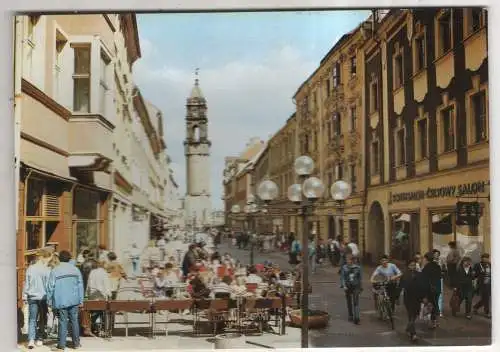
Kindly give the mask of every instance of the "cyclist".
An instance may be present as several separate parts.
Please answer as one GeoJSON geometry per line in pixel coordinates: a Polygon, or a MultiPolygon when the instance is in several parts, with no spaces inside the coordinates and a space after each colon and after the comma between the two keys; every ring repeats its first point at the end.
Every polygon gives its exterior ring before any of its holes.
{"type": "MultiPolygon", "coordinates": [[[[391,301],[391,308],[393,312],[395,308],[395,303],[399,295],[398,286],[398,281],[401,277],[402,273],[398,267],[394,264],[389,261],[389,257],[387,255],[383,255],[380,260],[380,264],[374,271],[370,279],[371,283],[375,285],[376,284],[382,282],[388,282],[386,289],[391,301]]],[[[374,292],[374,297],[376,303],[377,300],[377,292],[374,292]]]]}
{"type": "Polygon", "coordinates": [[[346,264],[344,264],[342,272],[343,276],[344,287],[349,317],[349,321],[355,322],[353,324],[359,325],[360,321],[359,296],[362,290],[362,270],[359,264],[355,263],[353,259],[354,259],[352,254],[347,254],[345,257],[346,264]]]}

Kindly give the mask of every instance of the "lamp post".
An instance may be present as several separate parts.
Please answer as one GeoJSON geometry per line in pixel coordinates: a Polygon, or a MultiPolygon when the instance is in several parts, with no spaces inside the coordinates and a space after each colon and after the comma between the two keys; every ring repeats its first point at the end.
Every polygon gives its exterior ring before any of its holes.
{"type": "Polygon", "coordinates": [[[330,192],[332,197],[335,201],[340,214],[339,216],[342,221],[341,233],[342,239],[344,236],[344,223],[343,219],[345,206],[345,200],[351,195],[352,189],[350,184],[343,180],[339,180],[331,185],[330,192]]]}
{"type": "Polygon", "coordinates": [[[301,348],[308,348],[309,311],[309,237],[308,216],[312,213],[312,209],[316,200],[323,196],[325,189],[322,181],[316,177],[310,176],[314,169],[314,161],[308,156],[299,156],[294,163],[294,168],[295,172],[299,178],[300,183],[294,184],[288,188],[287,193],[289,200],[300,206],[303,224],[302,237],[302,286],[301,309],[301,348]]]}
{"type": "MultiPolygon", "coordinates": [[[[253,215],[259,211],[257,207],[257,204],[253,203],[254,198],[252,196],[247,199],[247,204],[244,208],[244,212],[246,213],[247,225],[247,226],[250,231],[250,225],[252,219],[253,221],[253,215]]],[[[250,238],[250,265],[254,265],[254,254],[255,238],[254,234],[255,230],[253,225],[252,227],[252,234],[250,238]]]]}

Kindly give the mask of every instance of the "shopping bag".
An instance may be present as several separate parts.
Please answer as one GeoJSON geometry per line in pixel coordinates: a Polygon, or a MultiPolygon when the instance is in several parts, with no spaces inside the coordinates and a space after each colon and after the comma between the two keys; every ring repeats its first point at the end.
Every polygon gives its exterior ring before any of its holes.
{"type": "Polygon", "coordinates": [[[460,297],[459,292],[455,290],[453,293],[449,303],[450,305],[451,310],[455,313],[459,311],[460,309],[460,297]]]}

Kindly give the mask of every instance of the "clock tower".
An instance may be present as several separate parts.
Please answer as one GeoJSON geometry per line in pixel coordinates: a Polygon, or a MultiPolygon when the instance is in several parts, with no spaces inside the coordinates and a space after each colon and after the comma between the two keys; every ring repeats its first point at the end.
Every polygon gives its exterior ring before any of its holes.
{"type": "Polygon", "coordinates": [[[198,69],[196,69],[194,86],[188,99],[186,105],[186,137],[184,143],[186,162],[186,187],[185,210],[185,217],[186,225],[198,228],[210,225],[211,211],[210,176],[210,151],[211,143],[208,137],[207,105],[199,84],[198,69]]]}

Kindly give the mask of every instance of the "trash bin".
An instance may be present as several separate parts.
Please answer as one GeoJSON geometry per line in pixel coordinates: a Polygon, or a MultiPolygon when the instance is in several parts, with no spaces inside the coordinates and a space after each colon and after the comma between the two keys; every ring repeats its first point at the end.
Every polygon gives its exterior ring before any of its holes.
{"type": "Polygon", "coordinates": [[[238,333],[226,333],[215,336],[214,349],[238,349],[245,348],[245,342],[246,344],[245,335],[238,333]]]}

